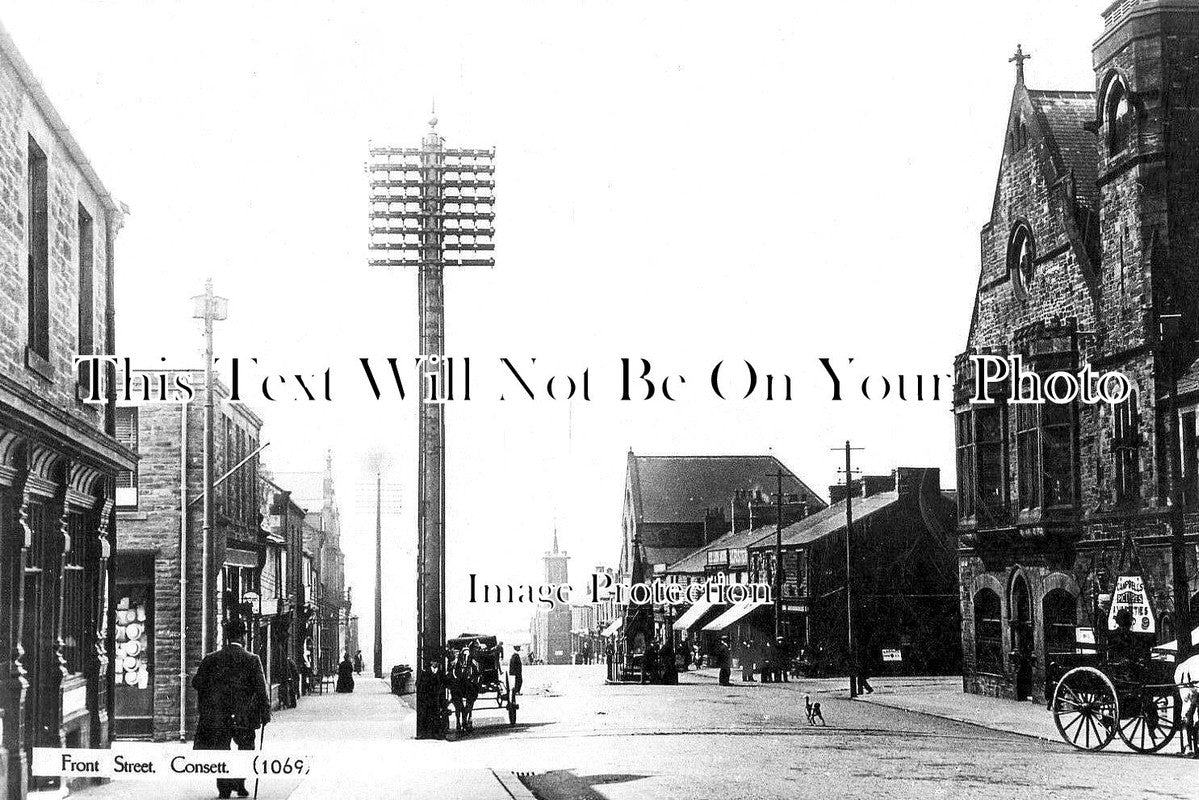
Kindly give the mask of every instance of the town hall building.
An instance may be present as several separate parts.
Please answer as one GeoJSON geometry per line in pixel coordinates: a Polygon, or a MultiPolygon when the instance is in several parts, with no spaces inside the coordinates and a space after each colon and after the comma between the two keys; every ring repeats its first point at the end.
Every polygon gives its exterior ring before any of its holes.
{"type": "Polygon", "coordinates": [[[1093,48],[1095,91],[1039,90],[1025,85],[1025,53],[1016,49],[1016,77],[991,215],[981,232],[981,269],[966,348],[955,363],[955,411],[959,509],[959,567],[965,690],[976,693],[1044,702],[1055,663],[1090,643],[1103,647],[1116,576],[1141,574],[1156,615],[1141,631],[1161,643],[1176,638],[1175,598],[1181,589],[1194,607],[1196,515],[1199,510],[1199,367],[1196,363],[1199,318],[1199,0],[1121,0],[1104,11],[1104,30],[1093,48]],[[1023,403],[997,383],[992,388],[996,403],[972,404],[976,355],[1022,356],[1024,369],[1044,377],[1058,371],[1120,372],[1133,389],[1121,403],[1023,403]],[[1186,537],[1180,560],[1172,548],[1172,532],[1185,523],[1186,537]]]}

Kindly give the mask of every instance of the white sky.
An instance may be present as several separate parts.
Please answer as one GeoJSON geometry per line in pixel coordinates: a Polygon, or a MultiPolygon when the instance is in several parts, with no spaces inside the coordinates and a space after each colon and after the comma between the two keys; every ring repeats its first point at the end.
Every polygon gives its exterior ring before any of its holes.
{"type": "Polygon", "coordinates": [[[448,350],[477,362],[475,401],[449,408],[449,630],[524,631],[531,608],[465,605],[467,574],[506,583],[537,582],[555,519],[578,586],[589,566],[617,559],[625,453],[774,453],[823,494],[842,458],[828,450],[852,437],[867,472],[933,464],[952,486],[952,429],[948,403],[831,402],[818,357],[855,358],[855,374],[948,373],[964,344],[978,268],[978,230],[988,220],[1014,72],[1007,60],[1019,41],[1034,57],[1025,70],[1033,88],[1092,89],[1090,50],[1106,2],[623,3],[177,2],[7,0],[0,16],[109,188],[132,212],[118,240],[118,350],[144,364],[198,365],[201,342],[188,302],[209,274],[230,302],[230,319],[218,326],[218,354],[258,357],[277,373],[334,371],[334,404],[253,403],[267,421],[267,463],[277,471],[320,470],[325,447],[333,447],[347,526],[342,542],[362,619],[363,651],[370,653],[373,529],[362,458],[373,445],[391,449],[404,510],[387,519],[386,662],[412,661],[415,405],[369,400],[356,359],[416,354],[415,275],[367,271],[367,142],[419,145],[434,97],[448,147],[497,147],[497,267],[448,275],[448,350]],[[497,403],[494,364],[502,354],[576,372],[591,365],[594,401],[573,407],[550,401],[497,403]],[[716,402],[706,389],[706,371],[720,358],[750,358],[762,372],[790,373],[797,384],[794,402],[716,402]],[[680,402],[619,403],[615,365],[627,354],[689,377],[680,402]]]}

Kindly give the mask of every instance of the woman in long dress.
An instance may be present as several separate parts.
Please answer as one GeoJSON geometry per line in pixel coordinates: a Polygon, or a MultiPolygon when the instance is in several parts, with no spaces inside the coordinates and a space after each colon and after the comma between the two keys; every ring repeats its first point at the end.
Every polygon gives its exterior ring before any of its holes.
{"type": "Polygon", "coordinates": [[[352,693],[354,689],[354,664],[347,652],[338,667],[338,677],[335,689],[337,693],[352,693]]]}

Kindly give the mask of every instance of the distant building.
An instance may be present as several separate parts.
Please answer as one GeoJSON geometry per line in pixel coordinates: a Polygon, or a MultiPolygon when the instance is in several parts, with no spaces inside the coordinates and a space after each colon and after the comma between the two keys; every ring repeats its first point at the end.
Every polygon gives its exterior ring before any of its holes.
{"type": "MultiPolygon", "coordinates": [[[[954,526],[955,496],[941,489],[939,469],[904,467],[887,476],[865,476],[851,485],[852,501],[847,500],[845,484],[830,487],[832,505],[782,530],[782,615],[779,628],[792,654],[801,655],[806,668],[815,672],[844,671],[848,666],[846,593],[846,505],[853,502],[853,522],[851,548],[854,633],[858,660],[872,674],[956,674],[962,666],[957,638],[959,622],[954,526]]],[[[726,609],[706,627],[711,630],[741,622],[737,640],[763,645],[773,634],[773,606],[767,605],[752,609],[726,609]]],[[[776,531],[759,529],[760,537],[749,545],[749,581],[774,586],[776,531]]]]}
{"type": "MultiPolygon", "coordinates": [[[[780,472],[784,505],[784,519],[796,519],[828,505],[774,456],[636,456],[631,449],[627,455],[622,520],[621,553],[616,575],[618,583],[638,583],[668,577],[670,565],[680,562],[731,531],[749,530],[776,517],[780,472]]],[[[664,608],[627,607],[620,624],[607,626],[607,635],[617,635],[618,660],[625,660],[642,651],[650,638],[664,636],[671,626],[664,608]]],[[[706,574],[708,557],[744,558],[743,542],[733,547],[718,548],[702,557],[702,573],[706,574]]]]}
{"type": "MultiPolygon", "coordinates": [[[[530,622],[531,653],[544,664],[570,664],[573,660],[572,635],[572,610],[570,605],[556,606],[551,609],[538,608],[530,622]]],[[[544,582],[548,584],[569,584],[567,552],[559,551],[557,531],[554,531],[552,550],[543,555],[544,569],[544,582]]]]}

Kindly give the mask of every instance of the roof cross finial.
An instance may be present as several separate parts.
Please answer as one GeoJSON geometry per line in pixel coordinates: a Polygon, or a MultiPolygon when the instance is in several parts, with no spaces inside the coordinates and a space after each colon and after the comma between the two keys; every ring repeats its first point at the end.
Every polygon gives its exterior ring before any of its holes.
{"type": "Polygon", "coordinates": [[[1008,61],[1016,63],[1016,77],[1018,83],[1024,84],[1024,61],[1031,59],[1031,55],[1023,53],[1022,46],[1018,43],[1016,52],[1008,61]]]}

